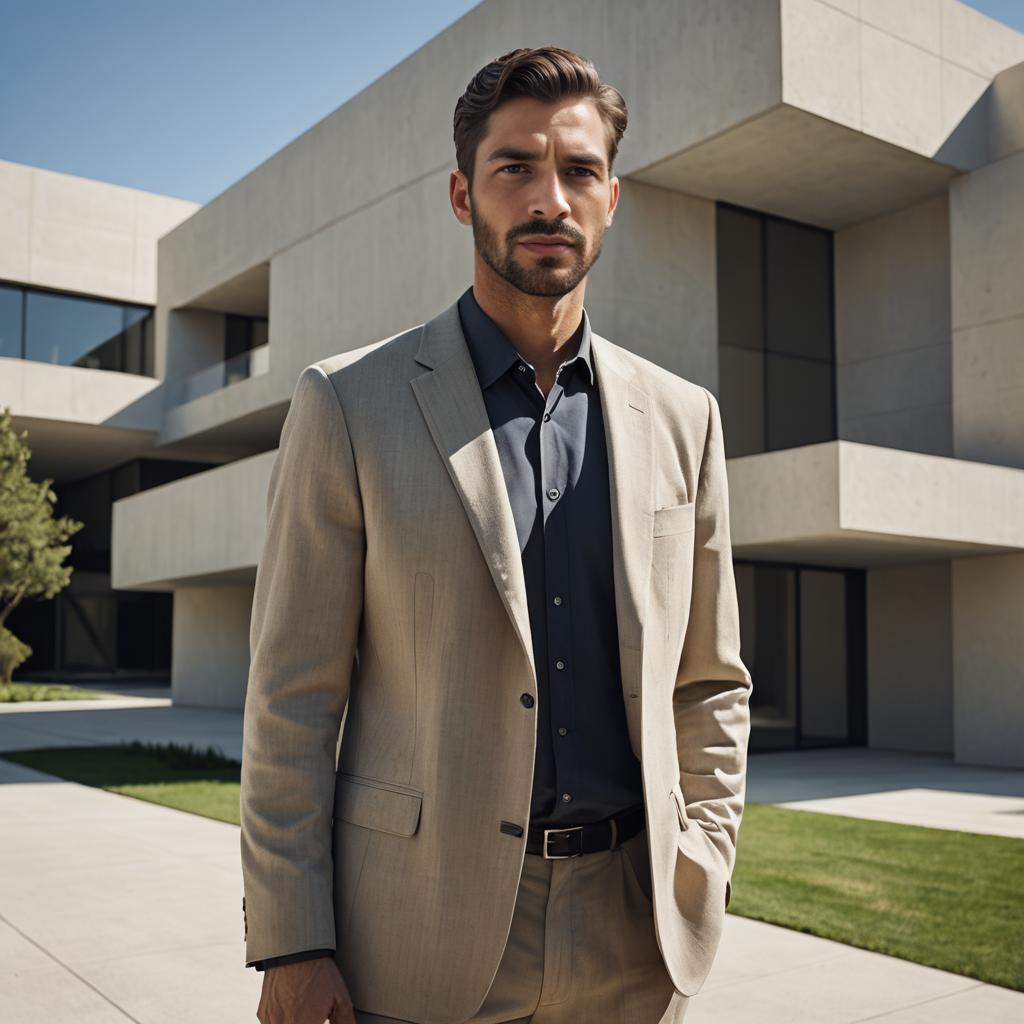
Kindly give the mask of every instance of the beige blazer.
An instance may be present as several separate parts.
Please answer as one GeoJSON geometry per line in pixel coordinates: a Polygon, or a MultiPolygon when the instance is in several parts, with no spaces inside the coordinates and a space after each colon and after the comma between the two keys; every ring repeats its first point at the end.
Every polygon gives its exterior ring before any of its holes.
{"type": "MultiPolygon", "coordinates": [[[[378,1014],[431,1024],[456,1024],[474,1015],[491,987],[509,931],[525,852],[538,714],[520,698],[537,690],[521,556],[495,441],[454,302],[433,319],[377,344],[308,365],[298,378],[270,479],[265,547],[258,567],[252,610],[240,798],[246,961],[314,948],[331,947],[357,1007],[378,1014]]],[[[721,935],[744,800],[751,678],[741,659],[737,603],[731,553],[725,454],[718,402],[709,391],[592,332],[592,352],[605,423],[610,474],[615,598],[624,703],[632,748],[642,764],[657,936],[667,969],[679,992],[695,995],[709,972],[721,935]]]]}

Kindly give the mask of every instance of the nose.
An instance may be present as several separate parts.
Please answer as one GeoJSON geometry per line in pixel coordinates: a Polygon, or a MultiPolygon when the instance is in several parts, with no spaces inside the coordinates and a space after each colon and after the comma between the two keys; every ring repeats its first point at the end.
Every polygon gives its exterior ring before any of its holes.
{"type": "Polygon", "coordinates": [[[541,219],[553,220],[566,213],[570,212],[571,208],[568,202],[557,171],[537,173],[533,192],[530,197],[531,206],[530,210],[531,216],[541,219]]]}

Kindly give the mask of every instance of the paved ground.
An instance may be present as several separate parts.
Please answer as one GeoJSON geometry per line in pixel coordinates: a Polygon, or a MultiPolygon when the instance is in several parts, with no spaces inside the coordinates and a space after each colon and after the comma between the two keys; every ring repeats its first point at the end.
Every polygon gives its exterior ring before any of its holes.
{"type": "MultiPolygon", "coordinates": [[[[0,761],[0,1024],[33,1024],[66,1019],[80,1024],[254,1022],[261,975],[244,968],[237,827],[57,779],[0,761]]],[[[974,980],[728,914],[725,933],[712,973],[687,1014],[687,1024],[843,1024],[866,1021],[888,1024],[998,1024],[1024,1021],[1024,995],[974,980]]],[[[830,812],[1020,836],[1024,807],[1024,773],[958,766],[949,759],[859,749],[751,755],[747,799],[830,812]]],[[[110,743],[133,739],[216,745],[228,756],[240,756],[241,714],[170,706],[165,691],[151,691],[157,699],[119,697],[118,706],[81,702],[39,710],[0,706],[0,750],[110,743]]]]}
{"type": "Polygon", "coordinates": [[[750,756],[747,798],[755,802],[773,803],[792,808],[1024,839],[1024,770],[955,764],[949,755],[913,754],[865,748],[839,748],[821,751],[788,751],[750,756]]]}

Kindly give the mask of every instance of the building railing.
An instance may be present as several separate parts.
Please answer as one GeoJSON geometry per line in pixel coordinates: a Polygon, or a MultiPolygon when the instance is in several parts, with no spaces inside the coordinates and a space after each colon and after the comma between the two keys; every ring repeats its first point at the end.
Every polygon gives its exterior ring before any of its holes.
{"type": "Polygon", "coordinates": [[[226,360],[212,364],[181,379],[167,382],[168,405],[177,406],[218,391],[234,383],[266,373],[269,368],[269,344],[264,344],[248,351],[240,353],[226,360]]]}

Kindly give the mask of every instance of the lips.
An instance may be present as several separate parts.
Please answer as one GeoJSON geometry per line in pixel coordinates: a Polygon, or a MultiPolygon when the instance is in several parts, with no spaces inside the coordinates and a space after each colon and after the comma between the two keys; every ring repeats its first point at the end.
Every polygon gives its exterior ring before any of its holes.
{"type": "Polygon", "coordinates": [[[520,244],[532,251],[540,253],[553,253],[566,251],[573,248],[573,244],[567,241],[554,241],[550,242],[530,241],[523,241],[520,244]]]}

